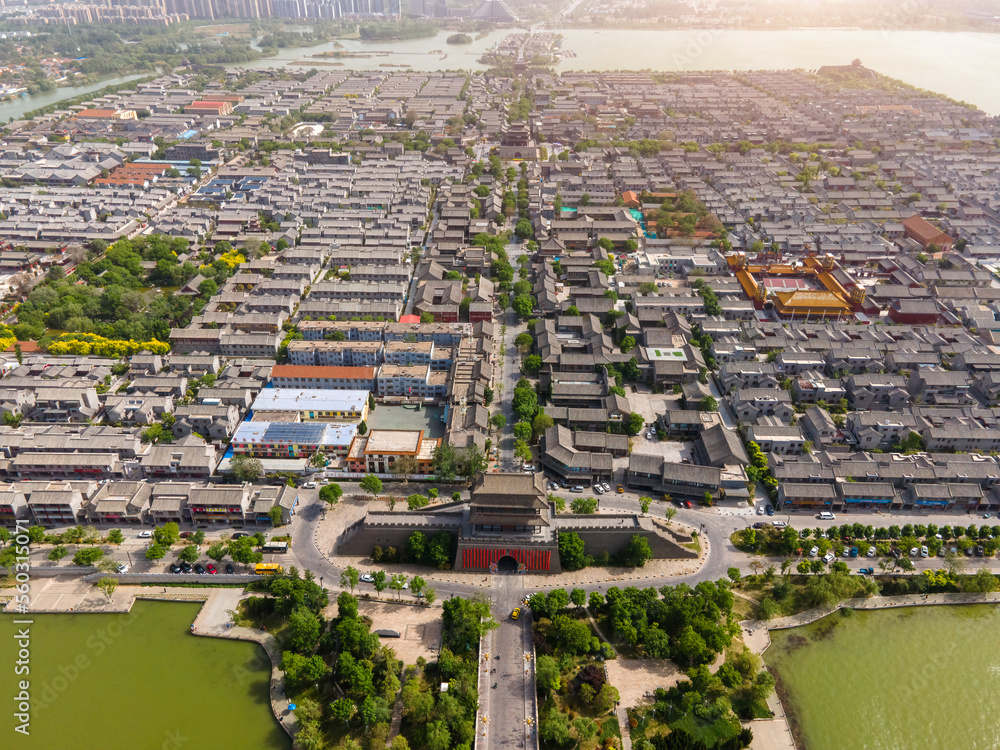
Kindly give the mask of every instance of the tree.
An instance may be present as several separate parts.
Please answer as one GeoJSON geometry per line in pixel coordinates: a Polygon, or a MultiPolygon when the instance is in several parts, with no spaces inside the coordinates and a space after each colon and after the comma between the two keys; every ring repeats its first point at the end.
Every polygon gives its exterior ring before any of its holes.
{"type": "Polygon", "coordinates": [[[426,745],[429,750],[451,750],[453,746],[451,742],[451,735],[444,721],[437,721],[429,724],[426,729],[426,745]]]}
{"type": "Polygon", "coordinates": [[[641,496],[639,500],[641,511],[644,514],[648,512],[652,502],[652,498],[645,496],[641,496]]]}
{"type": "Polygon", "coordinates": [[[177,542],[180,538],[180,533],[178,524],[173,522],[169,522],[160,527],[155,528],[153,532],[153,538],[158,545],[168,547],[177,542]]]}
{"type": "Polygon", "coordinates": [[[292,612],[288,621],[288,644],[294,651],[305,654],[311,653],[319,639],[322,625],[320,619],[316,614],[305,608],[299,608],[292,612]]]}
{"type": "Polygon", "coordinates": [[[230,468],[235,478],[241,481],[250,482],[255,481],[263,476],[264,473],[262,464],[259,459],[250,456],[240,455],[234,455],[230,460],[230,468]]]}
{"type": "Polygon", "coordinates": [[[401,600],[401,593],[407,583],[407,576],[400,574],[393,574],[390,580],[389,587],[393,590],[397,591],[397,598],[401,600]]]}
{"type": "Polygon", "coordinates": [[[535,670],[536,674],[536,682],[541,688],[550,692],[554,692],[559,690],[561,686],[561,680],[560,671],[557,662],[552,656],[544,655],[540,655],[537,659],[535,670]]]}
{"type": "Polygon", "coordinates": [[[391,468],[392,473],[406,484],[411,476],[417,473],[418,469],[416,458],[413,456],[401,456],[396,459],[391,468]]]}
{"type": "Polygon", "coordinates": [[[620,348],[623,353],[627,353],[636,347],[636,342],[635,338],[629,335],[625,335],[621,341],[620,348]]]}
{"type": "Polygon", "coordinates": [[[96,584],[97,588],[104,593],[109,603],[113,603],[113,595],[118,586],[118,579],[111,577],[102,577],[96,584]]]}
{"type": "Polygon", "coordinates": [[[494,390],[490,387],[486,387],[484,390],[484,405],[488,407],[492,402],[494,400],[495,394],[494,390]]]}
{"type": "Polygon", "coordinates": [[[233,561],[247,566],[259,563],[263,558],[263,554],[258,550],[254,549],[253,540],[249,537],[244,537],[230,541],[228,546],[229,554],[233,561]]]}
{"type": "Polygon", "coordinates": [[[987,568],[985,566],[965,580],[962,586],[963,591],[970,593],[975,593],[984,594],[994,592],[1000,589],[1000,585],[996,576],[987,568]]]}
{"type": "Polygon", "coordinates": [[[371,495],[374,501],[383,488],[382,482],[375,474],[369,474],[362,478],[359,484],[360,489],[371,495]]]}
{"type": "Polygon", "coordinates": [[[387,577],[385,571],[381,570],[374,574],[373,586],[376,590],[378,598],[380,598],[380,594],[387,588],[388,584],[387,577]]]}
{"type": "Polygon", "coordinates": [[[646,561],[652,558],[653,554],[648,541],[645,536],[637,535],[633,535],[625,549],[623,555],[623,559],[626,564],[631,567],[643,567],[646,561]]]}
{"type": "Polygon", "coordinates": [[[107,537],[108,542],[116,545],[120,545],[124,542],[124,537],[122,531],[116,528],[109,531],[107,537]]]}
{"type": "Polygon", "coordinates": [[[707,395],[698,402],[698,408],[702,411],[718,411],[719,405],[717,400],[712,395],[707,395]]]}
{"type": "Polygon", "coordinates": [[[340,698],[333,703],[330,707],[332,716],[337,719],[344,721],[345,725],[349,727],[350,719],[354,716],[356,709],[354,702],[346,698],[340,698]]]}
{"type": "Polygon", "coordinates": [[[178,559],[190,563],[194,563],[200,555],[199,548],[195,545],[189,545],[183,548],[178,555],[178,559]]]}
{"type": "Polygon", "coordinates": [[[358,425],[358,434],[364,436],[368,431],[367,423],[363,420],[361,420],[358,425]]]}
{"type": "Polygon", "coordinates": [[[575,514],[593,514],[597,512],[598,502],[594,497],[587,497],[585,498],[578,498],[571,501],[571,511],[575,514]]]}
{"type": "Polygon", "coordinates": [[[530,422],[522,421],[514,425],[513,432],[516,439],[520,441],[527,442],[531,440],[533,432],[530,422]]]}
{"type": "Polygon", "coordinates": [[[591,560],[585,553],[585,544],[576,532],[560,532],[558,536],[559,552],[561,565],[566,570],[571,571],[583,568],[590,564],[591,560]]]}
{"type": "MultiPolygon", "coordinates": [[[[670,525],[672,518],[676,515],[677,511],[676,509],[671,507],[667,507],[664,512],[666,517],[667,525],[670,525]]],[[[665,499],[669,499],[668,495],[665,499]]]]}
{"type": "Polygon", "coordinates": [[[158,560],[163,558],[166,554],[166,549],[162,546],[156,543],[153,543],[146,549],[145,554],[146,559],[151,560],[158,560]]]}
{"type": "Polygon", "coordinates": [[[352,566],[348,566],[342,573],[340,579],[340,585],[343,587],[348,587],[353,595],[354,588],[359,584],[360,578],[360,572],[352,566]]]}
{"type": "Polygon", "coordinates": [[[522,218],[518,220],[515,226],[514,232],[517,237],[522,240],[529,238],[533,235],[533,229],[530,221],[522,218]]]}
{"type": "Polygon", "coordinates": [[[277,528],[281,526],[283,521],[283,508],[276,503],[268,512],[269,517],[273,527],[277,528]]]}
{"type": "Polygon", "coordinates": [[[226,554],[227,550],[226,546],[220,542],[212,545],[207,549],[206,554],[208,557],[216,562],[220,562],[226,554]]]}
{"type": "Polygon", "coordinates": [[[73,557],[73,563],[79,566],[92,566],[100,560],[104,556],[104,552],[98,547],[85,547],[78,550],[73,557]]]}
{"type": "Polygon", "coordinates": [[[523,373],[534,376],[538,373],[542,366],[541,356],[532,354],[525,357],[522,363],[521,369],[523,373]]]}
{"type": "Polygon", "coordinates": [[[512,303],[512,307],[514,311],[521,319],[526,320],[530,318],[535,306],[535,299],[529,295],[519,295],[514,297],[512,303]]]}
{"type": "Polygon", "coordinates": [[[319,499],[327,504],[331,508],[338,503],[343,494],[342,487],[337,483],[330,483],[320,488],[319,493],[319,499]]]}
{"type": "Polygon", "coordinates": [[[519,349],[523,350],[533,345],[534,340],[531,334],[527,332],[522,332],[514,339],[514,345],[519,349]]]}
{"type": "Polygon", "coordinates": [[[309,465],[314,468],[324,468],[327,464],[327,460],[322,452],[315,452],[309,459],[309,465]]]}
{"type": "Polygon", "coordinates": [[[506,417],[502,413],[498,413],[491,416],[490,423],[499,430],[501,430],[505,427],[506,423],[506,417]]]}
{"type": "Polygon", "coordinates": [[[642,429],[645,421],[641,414],[637,412],[632,412],[629,416],[625,424],[625,429],[628,435],[637,435],[642,429]]]}

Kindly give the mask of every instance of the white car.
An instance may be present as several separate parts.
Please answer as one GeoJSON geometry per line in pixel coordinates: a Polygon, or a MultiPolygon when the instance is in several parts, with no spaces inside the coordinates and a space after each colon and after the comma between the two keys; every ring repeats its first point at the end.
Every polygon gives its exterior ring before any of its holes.
{"type": "Polygon", "coordinates": [[[917,547],[914,547],[910,549],[909,554],[910,557],[917,557],[920,551],[917,547]]]}
{"type": "Polygon", "coordinates": [[[611,488],[612,489],[610,485],[606,483],[602,483],[602,488],[606,493],[611,492],[611,488]]]}
{"type": "Polygon", "coordinates": [[[921,546],[920,551],[920,556],[924,558],[928,557],[929,555],[929,550],[927,546],[921,546]]]}
{"type": "Polygon", "coordinates": [[[370,573],[365,573],[361,575],[359,580],[362,582],[371,583],[374,581],[374,576],[370,573]]]}
{"type": "Polygon", "coordinates": [[[868,549],[866,556],[870,558],[874,558],[876,555],[876,550],[874,546],[875,545],[871,545],[868,549]]]}
{"type": "Polygon", "coordinates": [[[758,506],[756,510],[756,514],[758,515],[762,515],[764,514],[764,510],[763,506],[758,506]]]}
{"type": "Polygon", "coordinates": [[[601,484],[594,484],[593,488],[596,494],[603,494],[604,490],[601,484]]]}
{"type": "Polygon", "coordinates": [[[138,534],[138,538],[143,539],[147,539],[153,537],[152,531],[147,530],[143,530],[138,534]]]}
{"type": "Polygon", "coordinates": [[[117,566],[117,573],[122,574],[126,574],[129,570],[129,565],[125,563],[122,563],[117,566]]]}
{"type": "Polygon", "coordinates": [[[316,482],[311,481],[303,484],[302,487],[305,489],[313,489],[317,487],[316,482]]]}
{"type": "Polygon", "coordinates": [[[817,557],[819,552],[819,548],[817,546],[813,546],[810,550],[809,552],[809,556],[812,557],[817,557]]]}
{"type": "Polygon", "coordinates": [[[772,524],[774,527],[779,528],[785,527],[787,525],[786,522],[782,521],[774,521],[772,524]]]}

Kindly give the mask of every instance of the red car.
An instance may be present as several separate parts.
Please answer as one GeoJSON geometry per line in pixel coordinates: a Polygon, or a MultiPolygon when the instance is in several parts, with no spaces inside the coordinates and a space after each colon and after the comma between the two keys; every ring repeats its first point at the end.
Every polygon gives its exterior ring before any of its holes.
{"type": "Polygon", "coordinates": [[[692,508],[692,505],[690,501],[684,501],[684,504],[686,508],[692,508]]]}
{"type": "Polygon", "coordinates": [[[207,565],[206,569],[208,574],[217,574],[217,569],[215,565],[211,563],[207,565]]]}

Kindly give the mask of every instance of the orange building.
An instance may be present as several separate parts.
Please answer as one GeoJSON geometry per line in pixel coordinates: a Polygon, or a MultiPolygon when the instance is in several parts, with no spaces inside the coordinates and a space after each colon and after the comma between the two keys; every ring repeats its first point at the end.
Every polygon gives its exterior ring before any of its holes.
{"type": "Polygon", "coordinates": [[[952,238],[918,215],[914,215],[902,221],[905,236],[917,242],[925,249],[931,245],[936,246],[939,251],[946,252],[951,250],[954,242],[952,238]]]}

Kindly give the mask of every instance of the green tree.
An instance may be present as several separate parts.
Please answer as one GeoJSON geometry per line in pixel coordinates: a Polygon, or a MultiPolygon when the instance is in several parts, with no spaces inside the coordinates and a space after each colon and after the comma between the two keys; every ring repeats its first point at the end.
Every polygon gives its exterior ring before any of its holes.
{"type": "Polygon", "coordinates": [[[352,566],[348,566],[342,573],[340,579],[340,586],[349,588],[352,594],[355,588],[359,583],[360,579],[360,572],[352,566]]]}
{"type": "Polygon", "coordinates": [[[629,416],[625,424],[625,429],[628,435],[637,435],[642,429],[645,421],[641,414],[637,412],[632,412],[629,416]]]}
{"type": "Polygon", "coordinates": [[[292,612],[288,621],[288,644],[294,651],[304,654],[310,654],[318,642],[321,630],[321,622],[318,616],[306,608],[299,608],[292,612]]]}
{"type": "Polygon", "coordinates": [[[264,473],[262,464],[259,459],[253,457],[242,455],[235,455],[230,460],[230,468],[234,477],[240,481],[249,482],[255,481],[262,477],[264,473]]]}
{"type": "Polygon", "coordinates": [[[354,702],[346,698],[340,698],[330,705],[331,715],[335,718],[344,721],[345,725],[349,727],[350,719],[354,716],[356,709],[354,702]]]}
{"type": "Polygon", "coordinates": [[[359,484],[360,489],[361,489],[372,496],[372,500],[376,499],[378,495],[382,491],[383,487],[382,481],[375,474],[369,474],[362,478],[359,484]]]}
{"type": "Polygon", "coordinates": [[[199,558],[200,554],[197,545],[186,545],[178,555],[178,559],[190,563],[194,563],[199,558]]]}
{"type": "Polygon", "coordinates": [[[643,536],[639,535],[633,535],[630,540],[623,553],[623,559],[626,564],[631,567],[643,567],[646,561],[652,558],[653,554],[647,539],[643,536]]]}
{"type": "Polygon", "coordinates": [[[153,534],[153,538],[158,545],[168,547],[180,540],[180,533],[178,524],[173,522],[168,522],[162,526],[154,529],[153,534]]]}
{"type": "Polygon", "coordinates": [[[585,567],[591,563],[591,559],[586,555],[584,543],[576,532],[559,532],[558,539],[560,561],[563,568],[569,571],[578,570],[585,567]]]}
{"type": "Polygon", "coordinates": [[[639,498],[639,501],[642,514],[648,513],[653,499],[647,496],[643,496],[639,498]]]}
{"type": "Polygon", "coordinates": [[[330,483],[320,488],[319,493],[319,499],[325,503],[331,508],[338,503],[343,494],[343,488],[337,483],[330,483]]]}
{"type": "Polygon", "coordinates": [[[555,659],[551,656],[543,655],[538,656],[535,669],[537,684],[543,689],[550,692],[559,692],[561,685],[561,677],[559,668],[555,659]]]}
{"type": "Polygon", "coordinates": [[[206,554],[208,557],[216,562],[220,562],[225,556],[227,552],[226,545],[220,542],[212,544],[207,550],[206,554]]]}
{"type": "Polygon", "coordinates": [[[118,580],[115,578],[106,576],[99,579],[96,585],[96,587],[104,593],[109,603],[113,603],[113,595],[118,586],[118,580]]]}
{"type": "Polygon", "coordinates": [[[79,566],[92,566],[100,560],[104,555],[104,551],[97,547],[85,547],[77,550],[73,558],[73,563],[79,566]]]}
{"type": "Polygon", "coordinates": [[[598,501],[592,497],[588,497],[584,498],[578,498],[571,501],[571,511],[575,514],[592,514],[596,513],[598,506],[598,501]]]}
{"type": "Polygon", "coordinates": [[[492,416],[490,420],[491,424],[499,430],[501,430],[505,427],[506,423],[506,417],[501,413],[497,413],[492,416]]]}
{"type": "Polygon", "coordinates": [[[407,583],[407,576],[400,574],[392,574],[389,585],[390,589],[397,591],[397,598],[401,600],[401,593],[407,583]]]}
{"type": "Polygon", "coordinates": [[[540,356],[532,354],[524,358],[521,368],[522,372],[532,376],[537,375],[542,366],[542,360],[540,356]]]}
{"type": "Polygon", "coordinates": [[[374,574],[374,579],[372,584],[376,591],[379,599],[381,594],[387,587],[388,583],[387,576],[385,570],[380,570],[374,574]]]}
{"type": "Polygon", "coordinates": [[[620,348],[623,353],[627,353],[636,347],[636,341],[634,337],[627,335],[622,338],[620,345],[620,348]]]}
{"type": "Polygon", "coordinates": [[[719,405],[717,400],[712,395],[707,395],[698,402],[698,408],[702,411],[718,411],[719,405]]]}
{"type": "Polygon", "coordinates": [[[163,558],[166,554],[166,548],[156,543],[153,543],[146,549],[145,554],[146,559],[151,560],[158,560],[163,558]]]}

